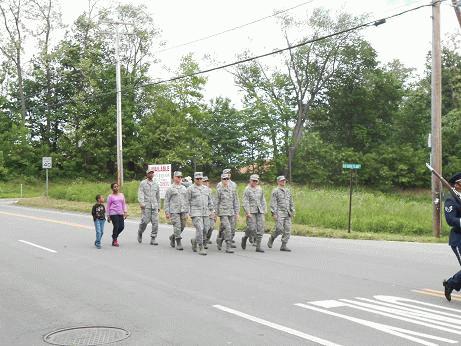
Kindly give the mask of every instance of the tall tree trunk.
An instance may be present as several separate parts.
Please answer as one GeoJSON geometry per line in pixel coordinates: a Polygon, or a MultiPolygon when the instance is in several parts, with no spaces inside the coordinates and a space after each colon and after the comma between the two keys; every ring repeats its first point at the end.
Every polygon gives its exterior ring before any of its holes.
{"type": "Polygon", "coordinates": [[[16,55],[16,59],[17,63],[16,64],[18,80],[18,87],[20,102],[22,125],[25,125],[26,115],[27,111],[26,110],[26,105],[24,92],[23,79],[21,63],[21,55],[20,48],[18,48],[17,51],[16,55]]]}

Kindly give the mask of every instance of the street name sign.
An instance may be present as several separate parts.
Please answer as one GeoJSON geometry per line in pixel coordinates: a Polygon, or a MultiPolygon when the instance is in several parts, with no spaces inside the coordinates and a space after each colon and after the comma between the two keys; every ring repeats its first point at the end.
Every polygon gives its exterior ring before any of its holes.
{"type": "Polygon", "coordinates": [[[351,169],[356,170],[361,168],[361,164],[351,163],[343,163],[343,169],[351,169]]]}

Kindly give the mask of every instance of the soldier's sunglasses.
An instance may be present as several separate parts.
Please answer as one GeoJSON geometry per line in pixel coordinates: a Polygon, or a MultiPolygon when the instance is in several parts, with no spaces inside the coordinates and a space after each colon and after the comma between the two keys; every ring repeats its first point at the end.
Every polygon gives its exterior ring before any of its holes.
{"type": "Polygon", "coordinates": [[[229,178],[222,178],[222,180],[229,180],[229,178]]]}

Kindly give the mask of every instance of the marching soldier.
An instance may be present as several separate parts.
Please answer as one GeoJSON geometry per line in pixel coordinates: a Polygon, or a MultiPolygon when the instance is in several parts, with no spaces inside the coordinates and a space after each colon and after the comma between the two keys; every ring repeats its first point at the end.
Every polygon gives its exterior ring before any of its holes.
{"type": "MultiPolygon", "coordinates": [[[[216,215],[210,215],[209,222],[209,226],[208,230],[206,234],[206,242],[204,242],[204,246],[206,250],[207,249],[209,244],[213,243],[211,242],[212,232],[213,232],[216,221],[216,215]]],[[[217,197],[215,193],[213,193],[213,191],[210,186],[208,177],[204,175],[203,180],[203,184],[210,189],[211,197],[212,195],[213,205],[216,206],[217,202],[217,197]]]]}
{"type": "MultiPolygon", "coordinates": [[[[461,203],[454,197],[450,195],[445,202],[445,216],[447,224],[452,227],[450,232],[449,239],[449,244],[456,256],[460,265],[461,265],[461,225],[460,221],[461,215],[461,203]]],[[[452,187],[454,187],[457,191],[461,193],[461,173],[456,174],[448,181],[452,187]]]]}
{"type": "Polygon", "coordinates": [[[170,242],[170,246],[174,248],[175,244],[177,250],[183,250],[183,247],[181,243],[181,235],[184,229],[186,221],[188,209],[187,196],[186,198],[187,189],[182,184],[182,173],[179,171],[174,171],[173,178],[174,182],[166,191],[164,203],[165,215],[168,220],[170,220],[173,226],[173,234],[169,236],[170,242]]]}
{"type": "Polygon", "coordinates": [[[275,229],[271,235],[267,245],[271,249],[275,239],[281,234],[282,236],[282,245],[280,250],[290,252],[291,250],[287,247],[287,243],[290,237],[291,229],[291,220],[295,211],[293,200],[291,192],[286,187],[286,178],[283,176],[278,176],[277,181],[278,187],[273,190],[270,205],[271,213],[276,222],[275,229]]]}
{"type": "MultiPolygon", "coordinates": [[[[236,248],[234,239],[236,230],[237,219],[238,215],[236,216],[232,216],[230,219],[231,226],[232,248],[236,248]]],[[[227,174],[229,178],[229,187],[235,191],[237,194],[237,184],[233,181],[231,179],[231,169],[228,168],[223,170],[222,174],[227,174]]],[[[224,229],[221,223],[220,226],[218,237],[223,237],[223,233],[224,229]]],[[[219,182],[216,187],[217,189],[222,186],[222,182],[219,182]]]]}
{"type": "Polygon", "coordinates": [[[240,208],[238,198],[235,189],[231,188],[229,182],[230,184],[229,174],[222,174],[221,179],[221,184],[217,191],[217,214],[220,218],[220,222],[223,227],[223,233],[221,237],[217,239],[217,244],[218,250],[221,250],[222,244],[225,239],[226,245],[226,253],[235,253],[232,249],[232,241],[231,218],[237,218],[240,208]]]}
{"type": "MultiPolygon", "coordinates": [[[[445,216],[447,224],[452,227],[449,236],[449,243],[459,262],[461,264],[460,252],[461,246],[461,205],[455,197],[451,196],[445,200],[445,216]]],[[[445,296],[448,301],[451,301],[451,294],[453,290],[459,291],[461,288],[461,270],[447,280],[443,281],[445,296]]],[[[455,189],[457,191],[461,193],[461,172],[456,174],[448,181],[455,189]]]]}
{"type": "Polygon", "coordinates": [[[155,173],[153,169],[148,169],[146,172],[146,178],[140,184],[138,190],[138,201],[141,209],[142,215],[138,230],[138,235],[137,239],[140,244],[142,241],[142,235],[149,222],[152,224],[151,240],[150,245],[158,245],[156,239],[158,231],[158,214],[160,210],[160,192],[159,185],[153,181],[154,173],[155,173]]]}
{"type": "MultiPolygon", "coordinates": [[[[229,187],[234,190],[236,191],[237,190],[237,186],[235,182],[231,180],[231,169],[224,169],[222,173],[223,174],[227,174],[229,178],[229,187]]],[[[216,187],[218,188],[223,185],[222,181],[218,183],[216,187]]]]}
{"type": "Polygon", "coordinates": [[[246,249],[246,242],[251,233],[256,239],[256,252],[260,252],[263,253],[264,251],[261,247],[261,243],[264,232],[264,219],[266,211],[266,203],[263,190],[259,185],[259,177],[256,173],[250,176],[250,184],[245,189],[243,199],[243,205],[247,221],[247,229],[241,243],[242,249],[246,249]]]}
{"type": "Polygon", "coordinates": [[[190,176],[187,176],[183,179],[182,184],[182,185],[186,187],[186,189],[192,185],[192,180],[190,176]]]}
{"type": "Polygon", "coordinates": [[[209,220],[210,216],[214,216],[214,207],[210,191],[207,187],[203,185],[203,172],[194,172],[194,184],[187,189],[187,199],[189,211],[189,214],[192,219],[193,224],[196,230],[196,237],[191,240],[192,248],[194,252],[197,252],[197,247],[198,245],[200,255],[207,255],[206,251],[204,247],[204,234],[209,230],[209,220]]]}

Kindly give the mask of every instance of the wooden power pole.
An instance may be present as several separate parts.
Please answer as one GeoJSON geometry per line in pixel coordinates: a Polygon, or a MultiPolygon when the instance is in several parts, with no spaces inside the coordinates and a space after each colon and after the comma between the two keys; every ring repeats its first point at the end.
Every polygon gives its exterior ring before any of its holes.
{"type": "MultiPolygon", "coordinates": [[[[431,149],[432,167],[442,175],[441,153],[442,155],[441,126],[441,54],[440,31],[440,0],[432,0],[432,58],[431,91],[431,149]]],[[[440,182],[436,176],[432,174],[432,190],[433,212],[433,233],[435,237],[440,237],[441,231],[441,195],[442,187],[440,182]]]]}

